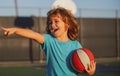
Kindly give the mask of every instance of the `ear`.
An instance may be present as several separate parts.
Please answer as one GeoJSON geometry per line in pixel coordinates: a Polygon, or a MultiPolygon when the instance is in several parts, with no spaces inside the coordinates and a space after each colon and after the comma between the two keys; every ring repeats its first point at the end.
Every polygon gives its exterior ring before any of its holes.
{"type": "Polygon", "coordinates": [[[69,29],[70,25],[66,23],[65,28],[67,31],[69,29]]]}

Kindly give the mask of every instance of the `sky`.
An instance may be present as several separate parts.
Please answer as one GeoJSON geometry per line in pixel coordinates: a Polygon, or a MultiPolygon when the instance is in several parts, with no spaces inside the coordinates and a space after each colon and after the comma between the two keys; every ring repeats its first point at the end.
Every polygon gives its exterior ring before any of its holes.
{"type": "MultiPolygon", "coordinates": [[[[120,0],[73,0],[79,9],[80,8],[93,8],[108,9],[120,9],[120,0]]],[[[51,6],[55,0],[17,0],[19,8],[20,7],[51,7],[51,6]]],[[[0,0],[0,7],[14,7],[14,0],[0,0]]]]}
{"type": "MultiPolygon", "coordinates": [[[[96,9],[96,11],[100,9],[101,10],[119,10],[120,12],[120,0],[73,0],[77,7],[77,8],[85,10],[86,9],[96,9]]],[[[24,7],[39,8],[47,8],[51,7],[54,1],[57,1],[55,0],[17,0],[18,8],[24,7]]],[[[1,14],[2,12],[4,16],[5,12],[8,12],[4,9],[3,11],[3,7],[6,8],[10,10],[9,8],[12,7],[14,8],[15,6],[15,2],[14,1],[16,0],[0,0],[0,11],[2,11],[1,14]]],[[[85,13],[84,10],[83,13],[85,13]]],[[[20,10],[19,12],[21,12],[20,10]]]]}

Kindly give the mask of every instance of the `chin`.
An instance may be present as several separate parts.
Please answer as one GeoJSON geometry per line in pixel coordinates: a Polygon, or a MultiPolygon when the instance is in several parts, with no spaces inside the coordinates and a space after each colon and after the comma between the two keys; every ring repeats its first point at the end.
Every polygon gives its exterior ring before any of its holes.
{"type": "Polygon", "coordinates": [[[57,34],[56,34],[51,34],[56,38],[61,36],[57,34]]]}

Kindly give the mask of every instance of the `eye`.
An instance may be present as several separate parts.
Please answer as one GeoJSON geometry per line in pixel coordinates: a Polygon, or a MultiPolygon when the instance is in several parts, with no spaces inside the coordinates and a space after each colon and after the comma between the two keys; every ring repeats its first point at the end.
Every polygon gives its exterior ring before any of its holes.
{"type": "Polygon", "coordinates": [[[59,20],[55,20],[55,23],[58,24],[59,22],[59,20]]]}

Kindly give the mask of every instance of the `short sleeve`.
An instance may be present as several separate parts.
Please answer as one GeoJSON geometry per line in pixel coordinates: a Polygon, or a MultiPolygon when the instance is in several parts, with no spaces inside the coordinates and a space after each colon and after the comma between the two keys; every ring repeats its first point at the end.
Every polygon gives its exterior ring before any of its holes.
{"type": "Polygon", "coordinates": [[[52,37],[50,36],[52,35],[47,34],[43,34],[44,38],[44,44],[40,44],[40,49],[41,49],[45,51],[46,49],[46,47],[48,47],[50,43],[52,37]]]}

